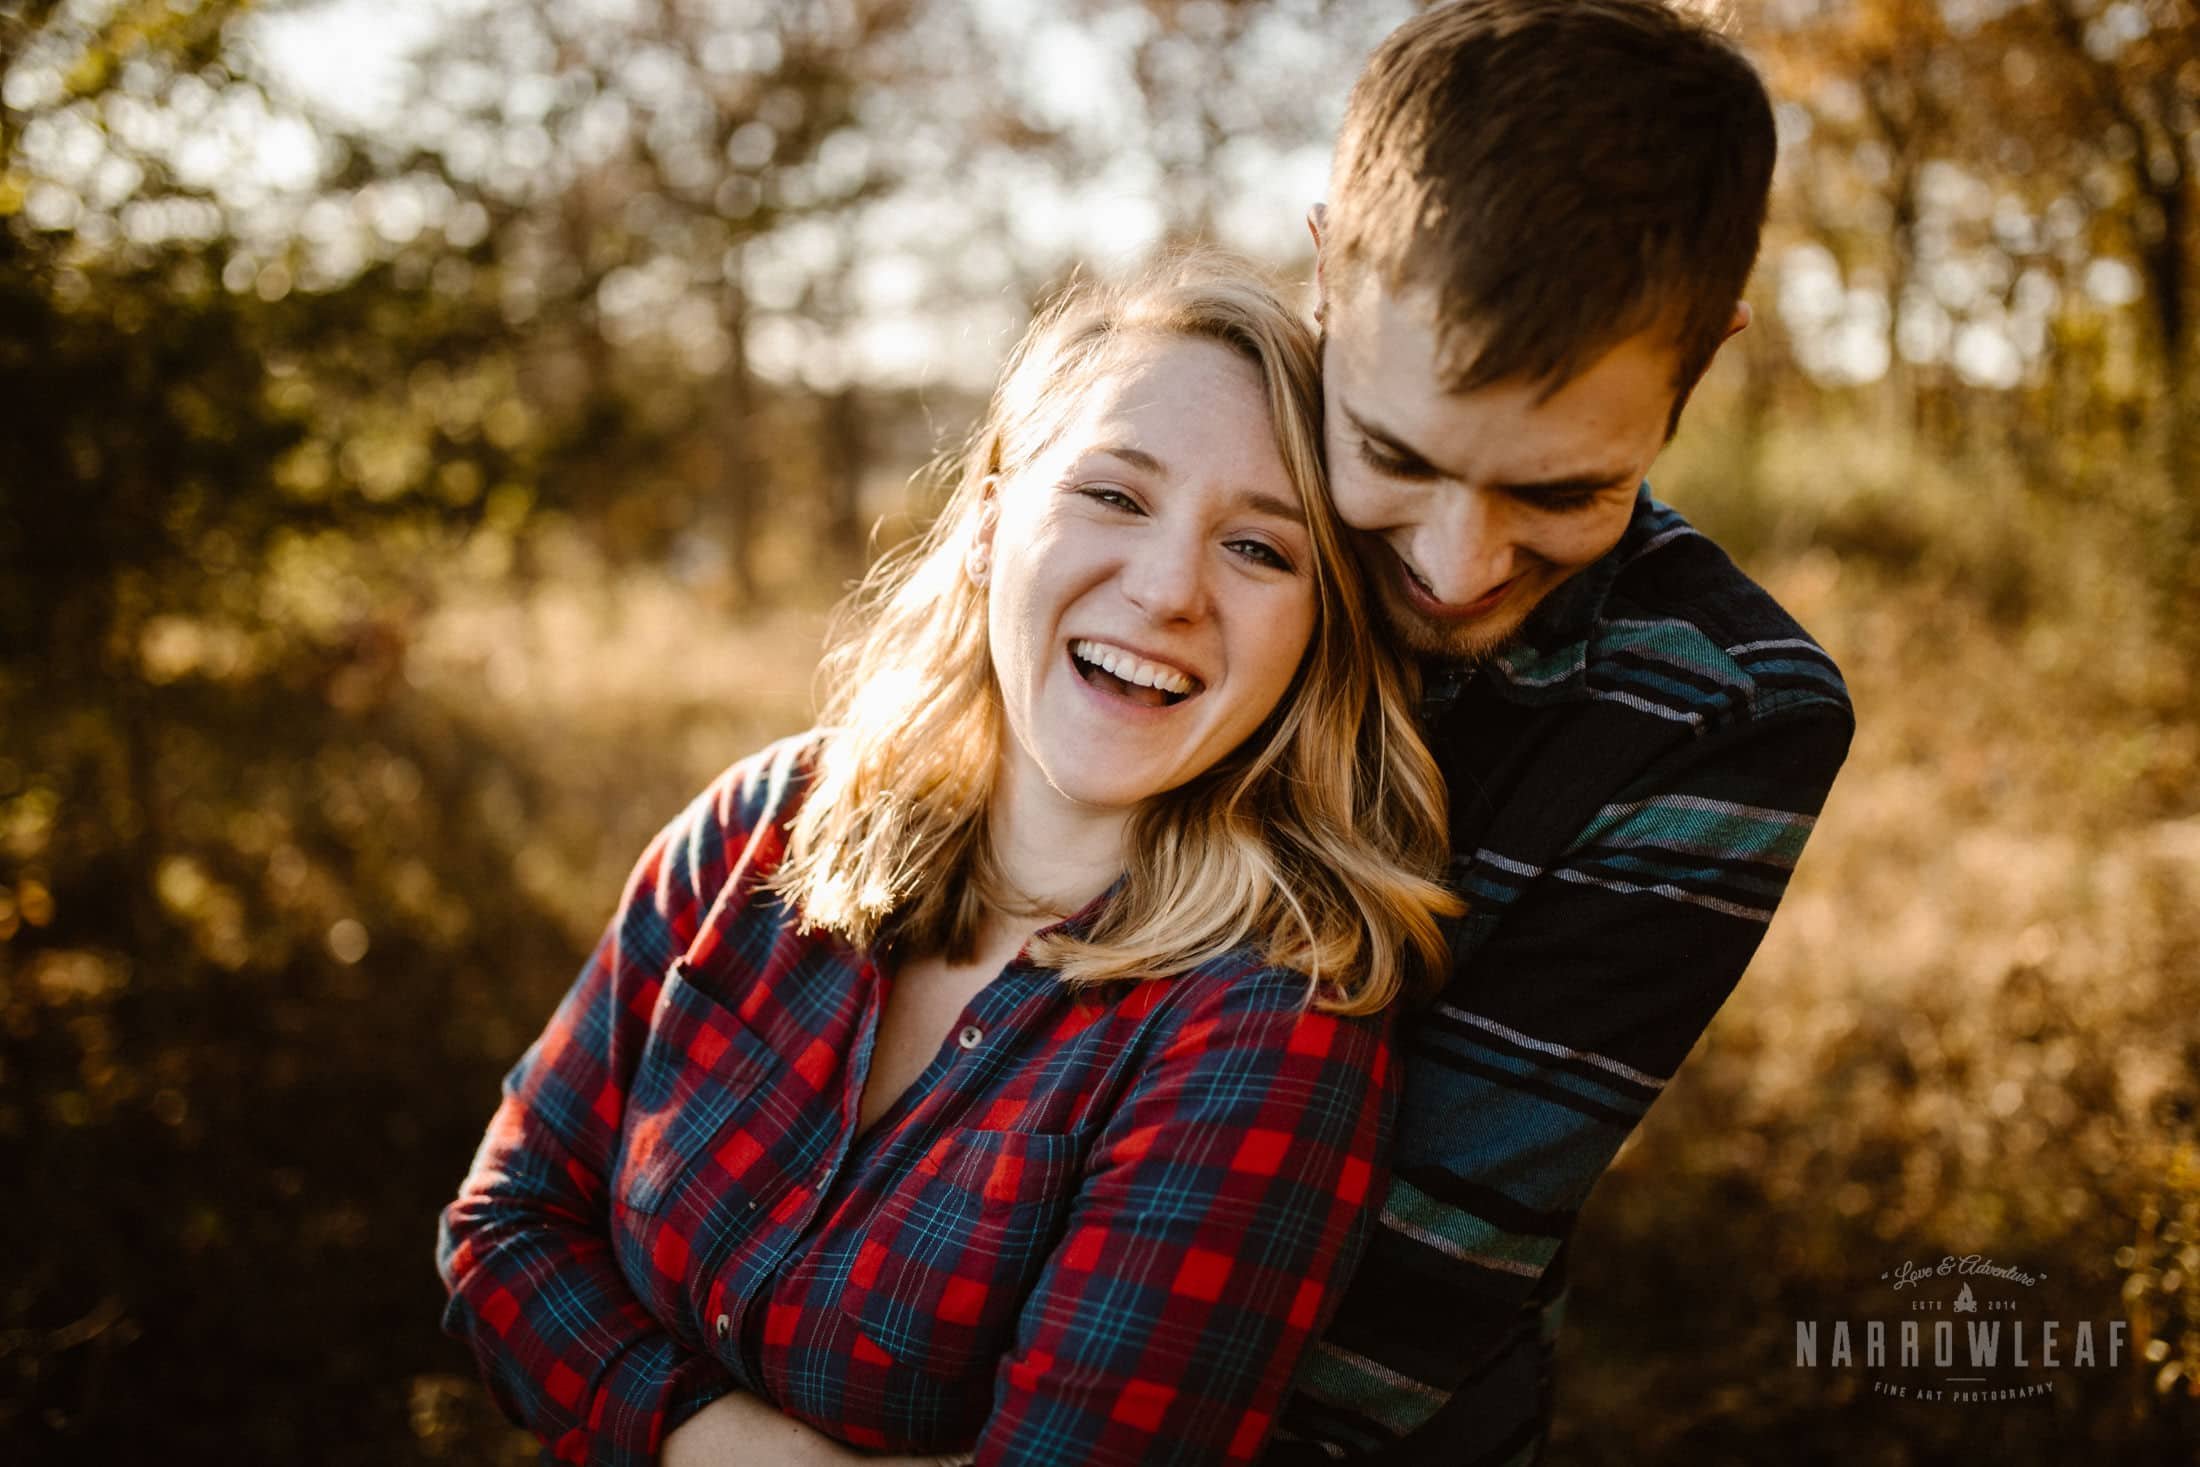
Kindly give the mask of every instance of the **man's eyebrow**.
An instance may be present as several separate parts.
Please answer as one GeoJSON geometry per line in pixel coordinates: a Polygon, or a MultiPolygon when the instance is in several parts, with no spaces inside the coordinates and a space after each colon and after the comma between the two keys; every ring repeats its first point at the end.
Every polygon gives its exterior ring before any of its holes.
{"type": "MultiPolygon", "coordinates": [[[[1529,498],[1558,498],[1617,487],[1624,483],[1631,485],[1638,476],[1632,465],[1604,471],[1595,470],[1547,480],[1501,483],[1490,486],[1504,493],[1529,498]]],[[[1340,403],[1339,408],[1357,431],[1403,460],[1443,473],[1429,458],[1394,434],[1367,420],[1348,406],[1340,403]]]]}
{"type": "Polygon", "coordinates": [[[1504,493],[1529,498],[1558,498],[1619,487],[1624,483],[1631,487],[1636,477],[1635,470],[1630,467],[1605,473],[1592,473],[1549,480],[1521,483],[1505,483],[1494,486],[1504,493]]]}
{"type": "MultiPolygon", "coordinates": [[[[1262,491],[1253,491],[1240,496],[1238,502],[1253,511],[1304,525],[1306,519],[1303,509],[1297,502],[1262,491]]],[[[1153,454],[1132,446],[1111,444],[1098,447],[1095,452],[1119,459],[1144,472],[1159,477],[1168,477],[1168,467],[1153,454]]]]}
{"type": "Polygon", "coordinates": [[[1392,432],[1372,422],[1341,401],[1339,409],[1359,433],[1401,458],[1433,467],[1428,458],[1392,432]]]}

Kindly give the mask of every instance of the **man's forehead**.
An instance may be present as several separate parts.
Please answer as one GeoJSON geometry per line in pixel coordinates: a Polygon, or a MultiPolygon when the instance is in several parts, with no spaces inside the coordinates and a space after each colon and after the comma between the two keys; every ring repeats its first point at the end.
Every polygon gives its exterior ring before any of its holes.
{"type": "Polygon", "coordinates": [[[1530,480],[1602,473],[1615,465],[1629,472],[1645,470],[1663,443],[1671,404],[1673,351],[1651,332],[1627,338],[1557,388],[1513,378],[1464,390],[1455,388],[1444,345],[1435,331],[1431,303],[1410,294],[1369,291],[1332,316],[1329,389],[1341,421],[1390,450],[1411,454],[1456,477],[1530,480]]]}
{"type": "Polygon", "coordinates": [[[1581,362],[1563,376],[1541,377],[1525,373],[1487,376],[1476,371],[1495,332],[1489,321],[1446,314],[1436,289],[1420,282],[1385,283],[1371,271],[1361,271],[1328,307],[1325,334],[1364,365],[1378,365],[1395,384],[1411,380],[1418,389],[1433,395],[1468,396],[1493,385],[1527,389],[1540,400],[1557,396],[1623,347],[1643,356],[1659,358],[1677,374],[1681,350],[1662,321],[1635,330],[1621,329],[1587,347],[1581,362]]]}
{"type": "Polygon", "coordinates": [[[1332,333],[1406,335],[1433,340],[1444,333],[1437,330],[1441,318],[1435,291],[1414,283],[1387,284],[1371,271],[1354,272],[1328,305],[1327,324],[1332,333]]]}

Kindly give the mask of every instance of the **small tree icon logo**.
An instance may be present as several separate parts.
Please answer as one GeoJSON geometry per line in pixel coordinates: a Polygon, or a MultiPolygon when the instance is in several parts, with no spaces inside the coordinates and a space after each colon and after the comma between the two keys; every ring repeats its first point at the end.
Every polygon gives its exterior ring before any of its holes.
{"type": "Polygon", "coordinates": [[[1977,1302],[1967,1282],[1962,1288],[1953,1305],[1954,1313],[1977,1312],[1977,1302]]]}

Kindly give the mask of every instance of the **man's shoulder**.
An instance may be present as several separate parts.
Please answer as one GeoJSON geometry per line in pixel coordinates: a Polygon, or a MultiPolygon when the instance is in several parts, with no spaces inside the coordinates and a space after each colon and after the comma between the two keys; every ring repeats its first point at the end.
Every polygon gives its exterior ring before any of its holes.
{"type": "Polygon", "coordinates": [[[1651,500],[1619,546],[1603,601],[1587,630],[1582,656],[1584,684],[1592,697],[1621,700],[1649,715],[1701,731],[1782,716],[1819,716],[1854,722],[1848,690],[1834,658],[1771,594],[1738,566],[1722,547],[1670,508],[1651,500]]]}
{"type": "Polygon", "coordinates": [[[1476,688],[1472,707],[1430,699],[1431,741],[1453,777],[1454,839],[1503,854],[1513,873],[1482,896],[1515,890],[1553,854],[1578,846],[1586,829],[1653,795],[1688,804],[1704,800],[1798,812],[1820,807],[1856,727],[1848,690],[1833,657],[1778,601],[1681,516],[1643,494],[1628,530],[1613,551],[1562,589],[1516,645],[1478,669],[1458,691],[1476,688]]]}

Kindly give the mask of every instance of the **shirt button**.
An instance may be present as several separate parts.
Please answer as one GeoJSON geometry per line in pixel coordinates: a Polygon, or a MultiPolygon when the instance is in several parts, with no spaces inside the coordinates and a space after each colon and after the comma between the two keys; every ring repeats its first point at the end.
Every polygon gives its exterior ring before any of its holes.
{"type": "Polygon", "coordinates": [[[721,1313],[716,1318],[714,1326],[716,1337],[722,1341],[729,1337],[730,1331],[730,1317],[726,1314],[721,1313]]]}
{"type": "Polygon", "coordinates": [[[960,1047],[966,1050],[974,1049],[983,1039],[983,1032],[977,1025],[967,1025],[962,1028],[957,1037],[957,1041],[960,1047]]]}

